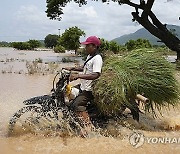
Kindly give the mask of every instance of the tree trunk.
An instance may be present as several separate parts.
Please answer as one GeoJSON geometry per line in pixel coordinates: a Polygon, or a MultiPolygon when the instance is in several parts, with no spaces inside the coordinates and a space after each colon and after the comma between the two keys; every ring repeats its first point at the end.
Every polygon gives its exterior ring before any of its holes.
{"type": "Polygon", "coordinates": [[[140,17],[138,12],[132,12],[132,14],[133,18],[137,21],[146,29],[153,35],[160,39],[167,47],[176,52],[177,52],[177,61],[180,60],[180,40],[174,35],[166,28],[166,25],[163,25],[156,17],[151,10],[149,13],[148,11],[148,16],[151,18],[152,22],[150,22],[146,15],[145,17],[143,13],[142,12],[143,16],[144,17],[140,17]]]}

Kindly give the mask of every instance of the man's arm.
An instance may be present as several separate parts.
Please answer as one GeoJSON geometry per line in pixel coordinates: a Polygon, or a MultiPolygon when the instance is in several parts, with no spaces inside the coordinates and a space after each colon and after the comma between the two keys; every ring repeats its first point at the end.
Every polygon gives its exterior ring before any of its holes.
{"type": "Polygon", "coordinates": [[[77,71],[82,72],[83,71],[83,67],[81,66],[79,67],[69,67],[63,68],[70,71],[77,71]]]}
{"type": "Polygon", "coordinates": [[[100,75],[100,73],[94,72],[90,74],[71,74],[70,78],[70,82],[71,81],[79,79],[92,80],[93,80],[97,79],[100,75]]]}

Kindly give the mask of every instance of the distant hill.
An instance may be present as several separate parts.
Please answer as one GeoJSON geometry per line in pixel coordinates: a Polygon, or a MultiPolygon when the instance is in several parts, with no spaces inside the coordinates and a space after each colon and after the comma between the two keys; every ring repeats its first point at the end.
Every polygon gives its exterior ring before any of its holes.
{"type": "MultiPolygon", "coordinates": [[[[132,40],[137,40],[139,38],[148,39],[152,45],[162,45],[162,43],[156,41],[160,40],[154,36],[150,33],[144,28],[142,28],[133,33],[126,35],[121,36],[112,40],[113,41],[114,41],[120,44],[125,44],[127,41],[132,40]]],[[[172,25],[167,25],[167,28],[170,30],[174,31],[178,38],[180,39],[180,26],[172,25]]]]}

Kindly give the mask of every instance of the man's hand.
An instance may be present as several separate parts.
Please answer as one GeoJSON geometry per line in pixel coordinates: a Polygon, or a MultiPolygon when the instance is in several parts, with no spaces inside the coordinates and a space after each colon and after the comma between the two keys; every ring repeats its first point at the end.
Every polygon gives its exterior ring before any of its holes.
{"type": "Polygon", "coordinates": [[[77,80],[79,78],[79,74],[77,74],[71,73],[70,77],[69,78],[70,81],[77,80]]]}

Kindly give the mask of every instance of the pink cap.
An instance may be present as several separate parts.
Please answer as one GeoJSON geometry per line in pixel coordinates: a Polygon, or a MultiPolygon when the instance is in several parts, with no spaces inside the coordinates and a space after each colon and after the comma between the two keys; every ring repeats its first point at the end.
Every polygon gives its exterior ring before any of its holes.
{"type": "Polygon", "coordinates": [[[99,39],[95,36],[91,36],[87,38],[85,42],[81,42],[81,44],[87,45],[88,44],[93,44],[97,46],[100,46],[101,43],[99,39]]]}

